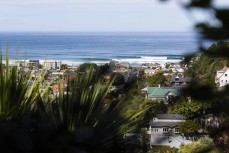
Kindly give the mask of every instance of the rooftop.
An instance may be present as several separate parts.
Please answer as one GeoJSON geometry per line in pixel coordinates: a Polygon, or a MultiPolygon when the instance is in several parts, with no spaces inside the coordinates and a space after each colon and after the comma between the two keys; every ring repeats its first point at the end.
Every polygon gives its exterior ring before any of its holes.
{"type": "Polygon", "coordinates": [[[171,128],[175,127],[181,123],[177,122],[162,122],[158,121],[160,122],[153,122],[155,123],[150,122],[150,126],[153,127],[170,127],[171,128]]]}
{"type": "Polygon", "coordinates": [[[171,93],[177,96],[179,96],[181,93],[182,87],[147,87],[141,90],[146,92],[148,92],[146,93],[150,96],[148,97],[164,97],[168,94],[171,93]]]}
{"type": "Polygon", "coordinates": [[[158,114],[155,116],[159,119],[165,119],[178,120],[182,120],[186,119],[186,117],[182,115],[178,114],[158,114]]]}

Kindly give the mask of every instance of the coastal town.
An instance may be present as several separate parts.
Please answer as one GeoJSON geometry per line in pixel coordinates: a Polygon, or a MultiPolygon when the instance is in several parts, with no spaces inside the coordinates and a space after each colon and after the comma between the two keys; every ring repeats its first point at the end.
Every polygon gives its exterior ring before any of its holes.
{"type": "MultiPolygon", "coordinates": [[[[120,60],[110,60],[109,63],[105,64],[107,67],[106,71],[103,76],[105,80],[110,80],[113,74],[120,74],[123,78],[123,83],[125,83],[138,78],[142,77],[146,79],[158,73],[163,72],[163,76],[171,76],[171,87],[174,87],[174,90],[176,90],[176,85],[179,89],[179,87],[184,87],[190,83],[192,78],[190,77],[185,77],[183,73],[186,68],[181,66],[180,62],[175,63],[169,62],[164,63],[166,64],[152,63],[145,63],[140,66],[136,67],[132,66],[129,62],[124,62],[120,60]]],[[[81,66],[86,65],[86,69],[90,69],[90,66],[97,65],[92,63],[87,63],[80,65],[76,66],[67,64],[65,64],[61,61],[50,60],[44,61],[41,64],[39,60],[28,60],[26,61],[19,61],[10,64],[10,67],[14,67],[17,66],[19,70],[23,70],[25,73],[29,72],[32,78],[40,77],[41,74],[45,69],[46,73],[44,84],[46,84],[54,81],[56,83],[49,87],[51,88],[53,95],[58,94],[58,88],[63,89],[67,87],[68,79],[74,79],[78,73],[84,73],[85,69],[81,70],[81,66]],[[57,82],[62,83],[59,87],[57,82]]],[[[123,84],[118,85],[120,86],[113,86],[111,90],[118,88],[120,89],[123,84]]],[[[146,94],[146,98],[155,99],[152,97],[148,97],[146,94]]],[[[148,87],[146,88],[141,91],[147,90],[148,87]]],[[[99,66],[104,66],[103,64],[99,66]]],[[[162,98],[161,100],[166,100],[162,98]]],[[[157,85],[160,86],[160,84],[157,85]]]]}
{"type": "MultiPolygon", "coordinates": [[[[192,84],[194,79],[192,75],[188,76],[187,71],[193,68],[195,64],[199,62],[202,55],[194,58],[188,63],[185,64],[181,62],[167,62],[163,64],[156,63],[152,61],[152,63],[145,63],[138,67],[131,66],[129,62],[118,60],[111,60],[107,63],[103,65],[97,65],[93,63],[85,63],[81,65],[75,66],[64,64],[60,61],[50,60],[43,61],[41,64],[39,60],[18,61],[9,65],[10,69],[16,66],[19,72],[25,73],[29,75],[29,84],[32,84],[34,80],[41,78],[42,73],[46,72],[39,90],[41,91],[48,88],[50,97],[54,99],[60,95],[60,93],[68,94],[69,85],[73,88],[69,82],[75,79],[80,75],[82,76],[87,75],[88,71],[94,70],[98,72],[99,76],[105,82],[113,82],[109,89],[109,93],[103,100],[103,104],[104,106],[121,101],[128,101],[131,103],[127,109],[139,109],[137,108],[131,108],[133,104],[138,106],[136,107],[144,107],[145,104],[151,106],[147,110],[148,115],[145,119],[140,119],[134,124],[138,124],[135,130],[124,134],[123,139],[127,141],[135,141],[143,143],[149,148],[148,152],[155,152],[155,148],[159,147],[159,151],[163,147],[169,151],[175,150],[176,151],[194,143],[206,143],[211,146],[213,146],[213,142],[217,141],[226,145],[228,140],[225,136],[225,132],[222,136],[217,137],[211,136],[211,131],[218,129],[224,124],[224,119],[218,114],[217,116],[206,104],[200,103],[190,94],[184,94],[184,90],[192,84]],[[131,95],[134,90],[135,94],[131,95]]],[[[229,68],[225,66],[215,72],[214,81],[216,87],[221,90],[229,84],[229,68]]]]}
{"type": "Polygon", "coordinates": [[[229,153],[229,0],[103,0],[0,0],[0,153],[229,153]]]}

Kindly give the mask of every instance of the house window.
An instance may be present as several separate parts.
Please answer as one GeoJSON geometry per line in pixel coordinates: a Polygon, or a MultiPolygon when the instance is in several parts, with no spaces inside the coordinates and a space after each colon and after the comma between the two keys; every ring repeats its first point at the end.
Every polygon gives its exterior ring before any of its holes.
{"type": "Polygon", "coordinates": [[[227,76],[227,74],[224,75],[227,76]]]}
{"type": "Polygon", "coordinates": [[[220,81],[223,82],[223,80],[220,81]]]}
{"type": "Polygon", "coordinates": [[[167,128],[163,128],[163,132],[168,132],[170,130],[167,128]]]}
{"type": "Polygon", "coordinates": [[[153,132],[158,132],[158,129],[157,128],[153,128],[152,131],[153,132]]]}
{"type": "Polygon", "coordinates": [[[179,81],[179,78],[175,78],[175,81],[179,81]]]}
{"type": "Polygon", "coordinates": [[[227,80],[226,81],[227,83],[227,80]]]}
{"type": "Polygon", "coordinates": [[[179,128],[175,128],[175,133],[179,133],[179,128]]]}

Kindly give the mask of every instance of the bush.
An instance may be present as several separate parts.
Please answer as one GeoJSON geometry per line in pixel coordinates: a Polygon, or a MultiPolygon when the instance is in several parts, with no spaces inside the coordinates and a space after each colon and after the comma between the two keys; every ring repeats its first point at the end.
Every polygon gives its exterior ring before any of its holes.
{"type": "Polygon", "coordinates": [[[209,151],[213,148],[214,144],[213,141],[209,140],[211,139],[206,138],[202,138],[197,141],[190,144],[185,145],[181,146],[178,152],[179,153],[205,153],[209,151]]]}
{"type": "Polygon", "coordinates": [[[173,147],[165,146],[151,146],[153,147],[148,150],[153,153],[157,152],[158,153],[158,152],[163,153],[177,153],[178,151],[178,149],[173,147]]]}

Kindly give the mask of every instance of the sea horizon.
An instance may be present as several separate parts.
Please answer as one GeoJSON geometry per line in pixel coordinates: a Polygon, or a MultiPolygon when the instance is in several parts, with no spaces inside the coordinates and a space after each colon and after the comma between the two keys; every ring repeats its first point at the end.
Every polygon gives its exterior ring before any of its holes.
{"type": "Polygon", "coordinates": [[[115,59],[129,62],[133,65],[139,65],[143,63],[150,63],[170,61],[178,61],[182,59],[185,54],[197,52],[198,48],[196,41],[196,33],[192,32],[0,32],[0,40],[2,47],[3,57],[7,42],[8,43],[9,49],[9,56],[12,61],[16,59],[21,60],[31,60],[35,59],[42,60],[61,60],[68,64],[74,64],[76,65],[84,63],[94,63],[99,64],[108,63],[110,59],[115,59]]]}

